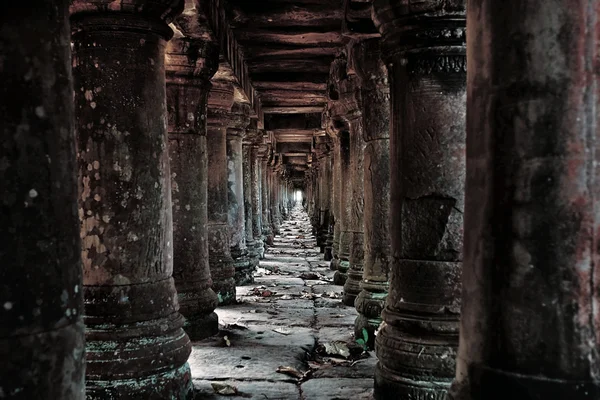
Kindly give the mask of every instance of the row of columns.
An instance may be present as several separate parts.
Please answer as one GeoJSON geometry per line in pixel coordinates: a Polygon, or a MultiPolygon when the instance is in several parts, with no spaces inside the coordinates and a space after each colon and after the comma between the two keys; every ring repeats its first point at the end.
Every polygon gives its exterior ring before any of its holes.
{"type": "MultiPolygon", "coordinates": [[[[143,7],[124,3],[107,8],[95,1],[38,1],[29,6],[2,7],[0,87],[4,98],[13,98],[13,103],[0,105],[2,121],[0,187],[2,195],[2,224],[0,314],[0,397],[14,399],[190,399],[193,391],[188,359],[193,341],[218,333],[216,306],[235,302],[235,285],[251,280],[253,269],[264,252],[263,242],[278,225],[271,221],[267,203],[282,216],[287,214],[279,166],[266,164],[274,157],[262,148],[262,132],[249,127],[249,105],[235,97],[233,82],[210,82],[219,65],[219,50],[212,40],[180,31],[174,40],[169,25],[184,9],[184,1],[154,1],[143,7]]],[[[178,21],[186,27],[185,18],[193,18],[186,12],[178,21]]]]}
{"type": "Polygon", "coordinates": [[[557,3],[550,10],[540,2],[512,10],[489,1],[449,2],[426,1],[411,7],[401,1],[375,0],[373,17],[382,38],[354,39],[332,64],[328,86],[329,101],[325,119],[332,149],[325,152],[315,148],[319,162],[312,167],[309,193],[316,193],[315,208],[310,210],[316,229],[323,229],[324,222],[315,215],[333,210],[327,225],[333,227],[331,268],[336,270],[335,283],[344,286],[343,303],[356,306],[355,338],[368,337],[368,344],[376,349],[375,399],[496,399],[505,387],[516,398],[590,398],[598,395],[598,370],[594,278],[594,233],[598,225],[593,218],[596,117],[593,88],[596,83],[594,21],[587,4],[557,3]],[[334,188],[331,196],[321,190],[324,186],[334,188]],[[334,167],[330,178],[327,172],[328,162],[334,167]],[[469,18],[468,44],[465,24],[469,18]]]}
{"type": "MultiPolygon", "coordinates": [[[[374,19],[383,38],[357,41],[334,62],[328,92],[327,130],[332,147],[316,163],[310,191],[319,226],[333,227],[332,260],[337,282],[344,285],[344,301],[358,307],[357,336],[376,336],[375,398],[490,399],[507,389],[514,397],[587,398],[598,396],[597,322],[595,189],[597,118],[597,1],[554,1],[552,8],[537,0],[524,7],[517,2],[469,1],[466,11],[462,2],[425,1],[408,7],[403,0],[374,0],[374,19]],[[375,54],[383,54],[387,76],[375,54]],[[470,22],[467,43],[465,10],[470,22]]],[[[0,173],[2,244],[0,278],[0,390],[3,398],[188,399],[192,389],[189,367],[190,337],[215,331],[214,307],[235,299],[235,276],[247,277],[249,247],[259,231],[268,243],[289,210],[290,189],[279,157],[254,147],[244,131],[249,124],[248,105],[236,98],[231,82],[209,81],[219,61],[205,40],[179,38],[167,44],[172,34],[167,24],[183,11],[183,2],[154,1],[143,7],[124,2],[106,7],[94,1],[35,0],[35,4],[0,6],[2,48],[0,84],[2,122],[0,173]],[[251,198],[262,200],[247,207],[243,176],[252,176],[251,198]],[[244,175],[244,139],[250,147],[244,175]],[[254,226],[254,207],[262,220],[254,226]],[[248,174],[248,165],[263,167],[248,174]]]]}

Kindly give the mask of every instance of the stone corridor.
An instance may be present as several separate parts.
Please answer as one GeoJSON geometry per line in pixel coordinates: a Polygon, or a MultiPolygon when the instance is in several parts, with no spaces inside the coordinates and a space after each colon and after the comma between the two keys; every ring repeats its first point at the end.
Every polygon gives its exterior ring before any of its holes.
{"type": "Polygon", "coordinates": [[[359,400],[372,398],[372,374],[376,359],[372,352],[366,351],[357,344],[353,333],[357,310],[341,303],[343,288],[332,284],[334,273],[319,251],[307,213],[300,205],[296,206],[281,226],[281,235],[275,236],[273,246],[268,246],[265,256],[254,275],[254,283],[237,287],[237,304],[216,310],[221,324],[219,335],[193,343],[193,350],[189,360],[197,399],[226,399],[236,395],[241,398],[292,400],[359,400]]]}
{"type": "Polygon", "coordinates": [[[0,5],[0,400],[191,400],[195,398],[437,400],[600,400],[600,0],[1,0],[0,5]]]}

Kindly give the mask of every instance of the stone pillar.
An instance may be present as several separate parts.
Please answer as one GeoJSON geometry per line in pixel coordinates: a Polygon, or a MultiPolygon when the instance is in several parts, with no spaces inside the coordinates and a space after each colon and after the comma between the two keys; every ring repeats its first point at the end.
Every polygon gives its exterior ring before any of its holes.
{"type": "Polygon", "coordinates": [[[262,220],[263,236],[265,236],[265,243],[272,246],[274,233],[273,235],[271,216],[270,198],[269,163],[269,149],[266,149],[264,154],[260,161],[261,165],[261,188],[262,210],[262,220]]]}
{"type": "Polygon", "coordinates": [[[27,4],[1,3],[0,48],[0,99],[0,150],[0,367],[0,398],[15,400],[49,400],[60,399],[81,400],[85,398],[84,377],[85,365],[81,259],[77,211],[77,195],[73,117],[70,37],[68,1],[37,0],[27,4]]]}
{"type": "Polygon", "coordinates": [[[355,322],[355,337],[364,338],[363,328],[367,333],[367,343],[370,348],[374,347],[375,332],[381,323],[381,312],[384,306],[389,284],[390,236],[389,228],[390,212],[390,169],[389,140],[390,96],[386,68],[380,58],[380,39],[364,40],[354,48],[353,66],[361,82],[362,112],[364,128],[363,135],[366,143],[364,153],[364,265],[363,278],[360,284],[361,291],[354,303],[359,314],[355,322]]]}
{"type": "Polygon", "coordinates": [[[333,244],[334,240],[335,218],[334,212],[335,204],[335,186],[336,184],[334,175],[333,142],[329,137],[329,148],[328,155],[326,159],[327,168],[326,169],[327,173],[326,180],[329,190],[329,198],[328,202],[329,208],[325,237],[324,261],[333,261],[333,244]]]}
{"type": "Polygon", "coordinates": [[[253,186],[252,175],[252,149],[253,145],[252,140],[256,140],[256,130],[249,132],[243,143],[242,153],[243,157],[243,185],[244,207],[245,229],[245,238],[252,271],[259,264],[260,252],[259,247],[263,245],[255,240],[253,224],[254,224],[253,201],[252,184],[253,186]]]}
{"type": "Polygon", "coordinates": [[[465,26],[463,2],[441,2],[430,0],[408,7],[405,0],[374,0],[374,20],[383,37],[383,50],[389,70],[392,108],[390,147],[391,157],[391,239],[390,289],[383,315],[385,324],[376,337],[376,350],[379,361],[375,376],[375,399],[422,398],[443,398],[454,375],[456,349],[458,344],[463,225],[465,161],[465,115],[466,93],[465,26]]]}
{"type": "Polygon", "coordinates": [[[231,255],[234,261],[235,275],[235,285],[242,285],[253,282],[252,271],[253,267],[246,244],[244,197],[242,141],[246,134],[246,128],[250,122],[248,116],[250,108],[249,104],[236,102],[233,106],[231,116],[235,121],[227,128],[227,161],[228,183],[228,215],[231,255]]]}
{"type": "Polygon", "coordinates": [[[207,102],[211,84],[210,79],[218,67],[218,48],[212,43],[204,40],[184,39],[172,39],[167,49],[167,103],[169,114],[168,126],[173,211],[173,276],[177,290],[181,313],[185,318],[184,329],[192,340],[199,340],[218,333],[218,318],[214,310],[218,303],[218,298],[212,288],[213,283],[210,273],[207,228],[207,193],[208,165],[206,135],[207,102]]]}
{"type": "Polygon", "coordinates": [[[269,184],[270,200],[271,212],[272,230],[274,234],[280,234],[280,222],[281,224],[279,205],[279,178],[277,170],[275,165],[271,165],[269,168],[269,184]]]}
{"type": "Polygon", "coordinates": [[[363,276],[364,246],[364,153],[365,143],[363,137],[363,121],[360,109],[360,95],[358,77],[354,74],[350,74],[346,83],[348,87],[340,100],[345,101],[348,112],[346,117],[349,128],[350,138],[350,168],[347,182],[351,185],[350,197],[347,197],[349,212],[349,218],[346,231],[349,237],[349,246],[350,250],[348,276],[344,285],[342,302],[349,306],[354,306],[355,300],[361,290],[360,285],[363,276]]]}
{"type": "Polygon", "coordinates": [[[191,374],[186,362],[191,350],[190,341],[184,331],[173,277],[173,240],[170,175],[168,153],[165,77],[165,46],[172,33],[166,22],[182,11],[183,3],[167,1],[138,4],[120,3],[107,9],[96,1],[76,0],[71,3],[74,50],[73,66],[75,111],[77,128],[81,232],[87,348],[86,383],[86,399],[168,398],[185,400],[192,392],[191,374]]]}
{"type": "Polygon", "coordinates": [[[219,304],[224,305],[235,303],[236,299],[236,291],[234,278],[235,270],[231,254],[228,215],[228,181],[227,158],[227,128],[230,123],[230,112],[233,105],[233,85],[229,82],[213,80],[209,98],[207,133],[208,164],[210,172],[208,176],[208,222],[207,226],[210,270],[213,281],[213,290],[217,293],[219,304]]]}
{"type": "Polygon", "coordinates": [[[261,166],[259,154],[259,145],[256,143],[262,141],[262,133],[259,130],[260,140],[257,138],[255,142],[251,144],[250,153],[250,200],[252,212],[252,233],[255,243],[256,249],[256,253],[260,259],[263,259],[265,250],[263,236],[262,206],[261,185],[261,166]]]}
{"type": "Polygon", "coordinates": [[[341,210],[341,189],[342,185],[341,172],[341,154],[339,138],[337,136],[334,131],[328,130],[328,134],[332,137],[333,147],[333,159],[332,182],[333,193],[332,200],[332,206],[334,217],[332,244],[332,259],[330,265],[331,270],[337,270],[340,262],[339,255],[339,248],[342,225],[341,210]]]}
{"type": "Polygon", "coordinates": [[[598,179],[599,152],[598,101],[596,90],[599,81],[597,20],[600,16],[599,1],[555,1],[550,8],[546,1],[530,1],[525,8],[517,1],[499,3],[486,0],[468,3],[467,51],[469,59],[467,106],[467,178],[464,263],[460,346],[451,399],[500,399],[503,392],[515,399],[594,399],[600,397],[598,350],[598,203],[600,183],[598,179]]]}
{"type": "Polygon", "coordinates": [[[334,278],[334,284],[343,286],[345,284],[350,263],[349,261],[352,241],[352,233],[350,230],[350,221],[352,217],[351,199],[352,193],[352,187],[351,182],[352,176],[350,154],[350,148],[351,144],[350,133],[348,130],[343,130],[339,133],[340,155],[340,176],[341,180],[340,185],[340,211],[341,221],[340,225],[341,229],[339,251],[339,263],[334,278]]]}
{"type": "Polygon", "coordinates": [[[325,250],[329,227],[330,211],[330,189],[331,183],[328,178],[330,174],[330,160],[329,156],[330,148],[329,138],[325,136],[321,137],[317,137],[317,152],[316,152],[319,168],[318,172],[319,200],[319,207],[318,242],[320,247],[320,251],[324,254],[325,250]]]}

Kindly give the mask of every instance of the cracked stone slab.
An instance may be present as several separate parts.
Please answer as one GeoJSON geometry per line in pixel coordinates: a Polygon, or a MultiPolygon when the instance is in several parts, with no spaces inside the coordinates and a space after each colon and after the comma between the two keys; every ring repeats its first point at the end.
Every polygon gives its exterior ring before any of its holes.
{"type": "MultiPolygon", "coordinates": [[[[353,327],[355,320],[358,315],[354,308],[344,307],[337,308],[317,307],[316,312],[317,326],[321,327],[332,326],[346,327],[350,326],[353,327]]],[[[319,300],[326,300],[324,299],[316,299],[319,300]]]]}
{"type": "Polygon", "coordinates": [[[214,381],[194,379],[193,381],[195,392],[194,400],[211,400],[239,398],[265,399],[274,400],[300,400],[300,394],[299,389],[296,384],[284,382],[254,381],[235,381],[237,380],[214,381]],[[224,385],[229,385],[237,388],[241,396],[221,395],[215,393],[211,383],[218,383],[224,385]]]}
{"type": "Polygon", "coordinates": [[[322,378],[318,379],[312,379],[305,382],[300,386],[305,400],[371,400],[373,395],[373,379],[335,378],[322,378]]]}

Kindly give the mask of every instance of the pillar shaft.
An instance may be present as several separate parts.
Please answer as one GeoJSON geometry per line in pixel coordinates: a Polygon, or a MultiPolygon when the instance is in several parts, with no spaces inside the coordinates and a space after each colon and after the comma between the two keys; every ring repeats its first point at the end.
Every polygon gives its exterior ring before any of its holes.
{"type": "Polygon", "coordinates": [[[452,399],[500,399],[500,393],[509,393],[512,399],[588,399],[600,397],[598,350],[598,200],[600,185],[598,179],[598,100],[596,89],[599,80],[597,23],[600,7],[599,1],[555,1],[550,8],[546,2],[530,0],[526,8],[514,0],[500,4],[487,0],[468,2],[468,58],[467,179],[461,339],[452,399]]]}
{"type": "Polygon", "coordinates": [[[228,195],[227,144],[227,128],[229,124],[229,113],[233,104],[233,87],[229,82],[213,81],[213,86],[210,93],[209,100],[207,132],[208,165],[210,172],[208,176],[208,222],[207,226],[210,270],[213,281],[213,290],[217,293],[219,304],[226,305],[235,302],[236,296],[234,276],[235,270],[231,254],[228,215],[228,195]]]}
{"type": "Polygon", "coordinates": [[[259,258],[260,259],[264,258],[263,223],[262,199],[261,192],[261,164],[259,154],[259,146],[253,143],[250,150],[250,191],[251,189],[250,199],[252,211],[252,233],[256,246],[256,251],[259,258]]]}
{"type": "Polygon", "coordinates": [[[269,245],[273,245],[273,234],[271,217],[270,196],[270,187],[268,157],[266,153],[261,160],[261,187],[262,209],[262,222],[263,234],[265,237],[265,243],[269,245]]]}
{"type": "Polygon", "coordinates": [[[248,255],[250,259],[251,267],[253,269],[258,266],[260,254],[260,242],[257,242],[254,236],[254,218],[252,188],[252,142],[248,141],[243,143],[243,147],[242,151],[243,155],[243,182],[244,206],[245,226],[246,244],[248,251],[248,255]]]}
{"type": "Polygon", "coordinates": [[[390,212],[390,169],[389,140],[390,96],[386,68],[380,58],[380,39],[363,40],[354,50],[354,67],[361,81],[362,112],[364,128],[365,147],[364,152],[364,267],[363,276],[360,286],[361,290],[354,304],[359,314],[355,322],[355,338],[367,338],[367,343],[370,348],[374,347],[375,332],[381,323],[381,315],[387,295],[390,253],[390,234],[389,230],[390,212]]]}
{"type": "Polygon", "coordinates": [[[199,340],[218,333],[218,319],[214,311],[219,299],[212,288],[213,283],[210,273],[207,228],[207,195],[208,165],[206,135],[207,102],[210,89],[209,79],[214,73],[218,65],[218,49],[210,42],[194,40],[190,46],[190,40],[176,39],[169,43],[167,54],[167,102],[169,114],[169,147],[173,211],[173,275],[178,294],[180,311],[185,318],[184,328],[192,340],[199,340]]]}
{"type": "Polygon", "coordinates": [[[362,116],[351,121],[350,126],[350,155],[351,159],[350,172],[351,196],[349,199],[350,205],[350,214],[348,234],[350,235],[350,249],[348,277],[344,285],[344,290],[342,299],[343,303],[349,306],[354,306],[355,299],[361,291],[360,286],[363,273],[364,251],[364,153],[365,143],[363,137],[363,125],[362,116]]]}
{"type": "Polygon", "coordinates": [[[0,183],[0,397],[15,400],[45,400],[62,399],[83,400],[85,396],[84,380],[85,364],[80,242],[77,213],[77,192],[73,112],[69,15],[67,1],[37,0],[26,5],[3,2],[0,6],[0,58],[3,62],[0,71],[0,183]]]}
{"type": "Polygon", "coordinates": [[[189,368],[186,362],[191,349],[189,338],[184,332],[173,277],[173,245],[170,174],[167,147],[165,81],[165,45],[172,32],[160,17],[167,17],[172,2],[159,3],[132,13],[124,3],[105,13],[86,13],[101,6],[91,1],[75,1],[72,5],[73,39],[75,52],[73,63],[78,140],[79,188],[86,331],[87,343],[86,390],[88,399],[125,399],[133,397],[185,399],[192,389],[189,368]]]}
{"type": "Polygon", "coordinates": [[[227,130],[227,160],[228,182],[228,215],[231,255],[234,261],[235,275],[235,279],[236,285],[242,285],[253,281],[252,272],[253,267],[246,243],[246,225],[244,197],[243,145],[242,145],[243,139],[246,133],[245,129],[249,122],[247,117],[249,109],[249,104],[235,103],[232,113],[239,120],[239,124],[231,125],[227,130]]]}
{"type": "Polygon", "coordinates": [[[272,229],[274,234],[279,234],[281,221],[279,206],[279,178],[278,173],[275,166],[271,165],[269,168],[269,183],[270,201],[271,211],[272,229]]]}
{"type": "Polygon", "coordinates": [[[344,285],[347,278],[347,272],[350,266],[350,260],[349,262],[352,240],[353,237],[350,225],[350,221],[352,217],[352,176],[350,150],[351,144],[350,132],[346,130],[339,133],[340,157],[340,175],[341,179],[340,186],[340,208],[341,226],[339,252],[339,260],[338,268],[334,276],[334,283],[337,285],[344,285]]]}
{"type": "Polygon", "coordinates": [[[407,7],[404,0],[374,0],[375,22],[381,33],[389,70],[392,106],[390,147],[391,151],[391,243],[390,288],[383,315],[385,325],[376,337],[376,349],[379,360],[375,376],[375,398],[380,399],[439,398],[444,397],[454,374],[459,320],[464,198],[465,152],[465,109],[466,69],[464,39],[465,18],[462,2],[427,1],[414,7],[407,7]]]}
{"type": "Polygon", "coordinates": [[[334,221],[333,231],[332,252],[333,258],[330,264],[330,268],[333,270],[337,270],[340,261],[339,256],[340,237],[342,228],[341,207],[341,187],[342,183],[341,170],[341,154],[339,138],[335,137],[333,139],[333,169],[332,173],[333,179],[333,194],[332,201],[333,205],[334,221]]]}

